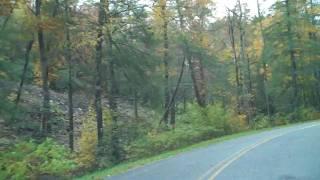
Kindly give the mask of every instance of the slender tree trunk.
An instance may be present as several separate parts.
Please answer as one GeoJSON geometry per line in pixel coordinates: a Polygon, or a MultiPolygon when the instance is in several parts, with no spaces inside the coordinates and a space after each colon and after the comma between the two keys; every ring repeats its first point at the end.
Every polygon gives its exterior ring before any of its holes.
{"type": "Polygon", "coordinates": [[[169,102],[168,108],[166,109],[164,114],[162,118],[159,123],[159,126],[163,120],[164,121],[165,116],[168,115],[171,109],[171,108],[175,103],[175,99],[177,95],[178,91],[180,87],[181,81],[182,83],[182,78],[184,73],[185,65],[185,58],[184,56],[182,63],[180,72],[176,86],[172,94],[172,96],[169,102]]]}
{"type": "Polygon", "coordinates": [[[186,93],[184,89],[183,93],[184,91],[183,96],[183,112],[186,112],[186,108],[187,104],[186,93]]]}
{"type": "Polygon", "coordinates": [[[248,54],[247,57],[247,64],[248,78],[248,86],[249,92],[252,96],[253,90],[252,82],[251,71],[251,66],[250,68],[251,63],[248,54]]]}
{"type": "Polygon", "coordinates": [[[207,90],[205,78],[204,69],[202,56],[201,55],[199,59],[199,63],[200,69],[199,67],[200,72],[199,72],[201,80],[199,81],[200,85],[200,89],[201,103],[204,108],[207,104],[207,90]]]}
{"type": "Polygon", "coordinates": [[[111,109],[114,113],[114,121],[117,121],[117,115],[116,117],[117,111],[117,102],[116,97],[118,93],[118,87],[115,74],[115,64],[112,49],[113,46],[112,43],[111,35],[109,33],[108,37],[109,41],[108,40],[109,46],[109,64],[110,88],[109,104],[111,109]]]}
{"type": "MultiPolygon", "coordinates": [[[[73,111],[73,85],[72,80],[73,82],[72,76],[73,78],[73,71],[72,64],[70,61],[68,64],[69,71],[68,74],[69,78],[68,76],[68,109],[69,127],[69,146],[72,152],[74,149],[74,128],[73,111]]],[[[71,62],[71,59],[70,60],[71,62]]]]}
{"type": "Polygon", "coordinates": [[[19,105],[20,99],[22,92],[23,87],[26,76],[29,63],[30,53],[31,52],[34,41],[33,37],[32,40],[31,40],[27,43],[25,55],[25,61],[22,74],[21,77],[19,87],[17,93],[16,99],[15,103],[17,107],[18,103],[19,105]]]}
{"type": "Polygon", "coordinates": [[[135,119],[137,120],[139,118],[138,111],[138,95],[137,90],[134,90],[134,111],[135,119]]]}
{"type": "Polygon", "coordinates": [[[170,124],[173,130],[174,128],[175,130],[176,118],[176,105],[174,97],[173,100],[170,106],[171,106],[170,111],[170,124]]]}
{"type": "Polygon", "coordinates": [[[65,9],[64,7],[65,13],[65,58],[68,64],[68,113],[69,125],[68,129],[69,137],[69,147],[72,152],[74,149],[74,131],[73,112],[73,66],[71,56],[71,42],[70,37],[69,22],[70,24],[69,15],[69,4],[68,0],[66,0],[65,3],[65,9]]]}
{"type": "MultiPolygon", "coordinates": [[[[50,128],[48,121],[49,121],[50,111],[50,96],[49,91],[48,72],[49,70],[48,65],[48,61],[45,50],[45,43],[43,31],[41,24],[38,24],[37,30],[38,38],[39,50],[40,54],[41,72],[42,86],[43,102],[42,119],[41,131],[44,136],[46,136],[50,128]]],[[[38,18],[40,23],[41,23],[41,0],[36,0],[35,2],[36,12],[37,13],[35,13],[38,18]]]]}
{"type": "Polygon", "coordinates": [[[175,129],[176,117],[175,118],[176,110],[176,98],[182,81],[183,73],[184,75],[185,63],[185,58],[184,56],[180,72],[178,79],[177,84],[173,92],[172,91],[172,95],[169,105],[168,109],[169,108],[171,109],[170,113],[171,115],[171,119],[170,123],[173,129],[175,129]]]}
{"type": "Polygon", "coordinates": [[[102,102],[101,103],[102,95],[102,51],[103,35],[104,37],[103,31],[103,27],[105,20],[105,2],[104,0],[100,0],[99,5],[99,11],[98,24],[99,22],[97,33],[96,55],[96,57],[95,61],[96,65],[95,86],[95,107],[96,115],[97,127],[97,131],[98,145],[100,146],[102,145],[103,133],[103,121],[102,102]]]}
{"type": "MultiPolygon", "coordinates": [[[[267,63],[265,61],[264,57],[262,57],[263,75],[263,92],[265,99],[266,108],[268,117],[270,118],[271,116],[270,111],[270,107],[268,91],[268,87],[267,80],[268,82],[267,73],[267,63]]],[[[261,34],[262,41],[264,46],[266,45],[265,36],[264,30],[262,24],[262,16],[260,7],[260,3],[259,0],[257,0],[257,7],[258,11],[259,23],[261,34]]]]}
{"type": "Polygon", "coordinates": [[[236,95],[237,103],[236,105],[238,114],[241,114],[241,102],[240,104],[241,89],[239,77],[239,68],[238,57],[236,49],[235,39],[234,28],[234,22],[229,13],[228,17],[229,27],[229,35],[232,49],[234,62],[235,66],[236,85],[236,87],[237,94],[236,95]]]}
{"type": "Polygon", "coordinates": [[[242,62],[247,63],[247,95],[248,111],[247,109],[248,120],[248,124],[252,125],[253,104],[252,95],[252,88],[251,75],[250,62],[247,55],[246,50],[246,34],[243,23],[244,24],[246,19],[244,19],[245,16],[242,10],[241,0],[238,0],[238,5],[240,13],[239,18],[239,24],[240,42],[240,58],[242,62]]]}
{"type": "Polygon", "coordinates": [[[199,95],[201,95],[197,98],[198,100],[198,104],[202,107],[206,107],[207,103],[206,102],[207,95],[206,88],[206,84],[204,74],[204,72],[202,58],[201,56],[198,60],[199,61],[195,64],[199,64],[194,67],[194,71],[195,69],[197,74],[198,74],[199,78],[196,83],[198,82],[199,83],[198,88],[199,86],[199,95]]]}
{"type": "Polygon", "coordinates": [[[194,56],[189,59],[190,65],[190,69],[193,82],[194,86],[195,93],[198,105],[202,107],[206,107],[206,88],[205,84],[204,73],[203,68],[202,61],[201,57],[196,57],[194,56]]]}
{"type": "Polygon", "coordinates": [[[167,10],[166,0],[164,0],[164,4],[162,4],[161,9],[161,15],[163,19],[163,41],[164,55],[163,53],[164,72],[164,107],[165,109],[164,122],[166,126],[168,123],[169,112],[167,110],[169,107],[170,100],[169,81],[169,58],[169,50],[168,31],[168,22],[166,10],[167,10]]]}
{"type": "Polygon", "coordinates": [[[244,23],[243,19],[244,15],[243,15],[241,2],[242,1],[238,0],[238,5],[240,13],[239,18],[238,24],[239,24],[240,41],[240,58],[242,62],[244,62],[246,58],[246,54],[245,45],[246,47],[245,40],[245,31],[243,25],[243,21],[244,23]]]}
{"type": "MultiPolygon", "coordinates": [[[[198,57],[194,56],[192,52],[190,50],[188,43],[186,39],[184,39],[184,56],[189,64],[189,68],[191,73],[191,77],[193,82],[194,90],[198,105],[202,107],[206,107],[206,96],[207,94],[206,89],[206,85],[201,55],[198,57]]],[[[176,0],[178,16],[179,16],[180,28],[183,33],[185,29],[184,19],[182,11],[183,6],[180,0],[176,0]]]]}
{"type": "Polygon", "coordinates": [[[120,158],[119,136],[118,118],[118,113],[116,97],[117,94],[115,90],[116,90],[116,85],[114,67],[114,62],[110,62],[110,67],[109,65],[110,70],[111,86],[111,92],[109,100],[109,105],[111,110],[112,120],[113,121],[112,126],[112,136],[111,140],[112,150],[112,154],[115,159],[116,162],[119,162],[120,158]]]}
{"type": "Polygon", "coordinates": [[[297,74],[297,62],[295,54],[295,52],[293,44],[293,40],[292,21],[290,20],[291,16],[291,6],[289,2],[289,0],[285,0],[286,11],[287,19],[287,29],[288,47],[290,55],[291,66],[291,70],[292,84],[293,90],[292,105],[294,113],[297,110],[298,106],[298,93],[297,74]]]}
{"type": "Polygon", "coordinates": [[[204,86],[203,71],[201,63],[199,59],[195,59],[194,57],[190,56],[186,59],[188,59],[189,66],[191,74],[191,78],[193,83],[193,86],[196,98],[198,105],[202,107],[206,107],[206,96],[204,86]]]}
{"type": "MultiPolygon", "coordinates": [[[[315,100],[316,107],[320,108],[320,72],[318,67],[315,67],[315,71],[314,76],[317,81],[316,86],[314,89],[316,98],[312,99],[315,100]]],[[[310,7],[310,12],[312,13],[308,15],[311,16],[311,21],[313,26],[316,26],[316,16],[314,11],[315,9],[315,5],[313,0],[311,0],[309,1],[310,7]]],[[[311,41],[316,42],[318,41],[317,32],[309,32],[309,37],[311,41]]],[[[318,65],[319,67],[319,64],[318,65]]]]}
{"type": "Polygon", "coordinates": [[[306,107],[308,106],[307,93],[305,88],[303,87],[301,87],[302,101],[303,106],[306,107]]]}
{"type": "Polygon", "coordinates": [[[248,79],[248,90],[249,98],[248,96],[249,100],[249,117],[251,125],[253,125],[254,122],[252,122],[252,117],[253,117],[255,113],[254,104],[254,98],[252,82],[251,71],[251,69],[250,64],[251,66],[250,60],[248,54],[247,56],[247,63],[248,79]]]}
{"type": "MultiPolygon", "coordinates": [[[[179,19],[180,32],[181,31],[183,33],[185,31],[184,20],[182,12],[182,9],[181,9],[183,5],[181,4],[180,0],[176,0],[177,10],[178,15],[179,19]]],[[[182,70],[184,70],[186,61],[186,57],[189,55],[186,55],[190,52],[187,52],[188,48],[187,49],[187,45],[188,47],[186,39],[184,39],[184,46],[182,50],[183,50],[184,61],[182,65],[182,70]]],[[[186,112],[187,101],[186,96],[186,90],[184,87],[183,92],[183,111],[186,112]]],[[[182,80],[183,71],[180,72],[182,72],[181,76],[181,80],[180,81],[182,80]]]]}
{"type": "MultiPolygon", "coordinates": [[[[111,110],[112,120],[112,124],[111,141],[112,155],[115,159],[116,162],[119,162],[121,157],[120,156],[119,135],[118,119],[118,109],[117,100],[116,98],[118,94],[118,85],[116,80],[115,71],[115,61],[112,48],[113,48],[113,42],[111,34],[108,28],[107,30],[108,43],[109,61],[109,66],[110,86],[109,105],[111,110]]],[[[107,8],[107,13],[108,11],[108,6],[107,8]]]]}

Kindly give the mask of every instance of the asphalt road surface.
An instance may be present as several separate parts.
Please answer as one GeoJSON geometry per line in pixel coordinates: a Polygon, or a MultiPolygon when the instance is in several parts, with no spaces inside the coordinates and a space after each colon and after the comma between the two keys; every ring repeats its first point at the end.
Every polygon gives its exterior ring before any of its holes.
{"type": "Polygon", "coordinates": [[[282,128],[278,128],[273,130],[231,140],[201,148],[188,152],[144,166],[129,171],[123,174],[106,178],[113,180],[320,180],[320,122],[313,122],[282,128]]]}

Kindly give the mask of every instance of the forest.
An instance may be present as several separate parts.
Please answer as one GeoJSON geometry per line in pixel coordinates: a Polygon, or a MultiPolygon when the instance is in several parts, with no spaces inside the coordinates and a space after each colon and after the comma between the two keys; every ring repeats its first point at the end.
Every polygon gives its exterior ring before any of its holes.
{"type": "Polygon", "coordinates": [[[46,179],[50,177],[70,178],[83,175],[101,169],[108,169],[123,163],[134,161],[192,145],[204,141],[236,133],[261,129],[316,119],[320,117],[320,1],[312,0],[275,0],[271,7],[264,8],[264,0],[251,0],[258,12],[252,15],[247,3],[237,0],[234,7],[224,9],[224,16],[216,17],[216,1],[212,0],[87,0],[0,0],[0,179],[46,179]]]}

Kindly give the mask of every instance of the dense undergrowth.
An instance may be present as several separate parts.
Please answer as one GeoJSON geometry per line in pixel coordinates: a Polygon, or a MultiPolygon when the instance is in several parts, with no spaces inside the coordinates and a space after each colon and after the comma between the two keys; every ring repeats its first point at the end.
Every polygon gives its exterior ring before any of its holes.
{"type": "Polygon", "coordinates": [[[24,141],[17,144],[6,151],[0,154],[0,179],[35,179],[39,178],[45,179],[51,177],[62,177],[64,178],[71,177],[73,170],[77,169],[77,165],[72,156],[64,147],[58,144],[52,139],[47,139],[39,144],[31,140],[29,141],[24,141]]]}
{"type": "Polygon", "coordinates": [[[189,104],[184,112],[177,116],[177,125],[175,129],[171,129],[168,127],[159,127],[156,121],[145,120],[123,123],[119,126],[120,141],[121,147],[121,152],[117,152],[121,155],[121,162],[114,162],[110,148],[111,137],[110,133],[112,125],[111,117],[109,112],[105,109],[104,116],[106,131],[103,146],[97,148],[95,116],[92,110],[83,118],[83,129],[78,141],[78,147],[76,152],[70,154],[67,149],[53,141],[52,139],[47,139],[39,144],[34,141],[23,141],[6,151],[1,153],[0,158],[1,162],[0,179],[9,179],[34,178],[50,176],[59,177],[70,177],[71,175],[80,174],[96,169],[107,168],[119,163],[126,161],[132,161],[156,155],[165,152],[188,146],[196,143],[225,135],[232,134],[252,129],[260,129],[275,126],[288,124],[295,121],[292,119],[299,119],[299,121],[306,121],[320,118],[320,113],[313,109],[309,108],[299,108],[296,113],[283,114],[279,113],[269,117],[257,114],[253,120],[255,124],[251,127],[248,126],[247,117],[244,115],[240,115],[219,105],[210,105],[204,109],[194,104],[189,104]]]}

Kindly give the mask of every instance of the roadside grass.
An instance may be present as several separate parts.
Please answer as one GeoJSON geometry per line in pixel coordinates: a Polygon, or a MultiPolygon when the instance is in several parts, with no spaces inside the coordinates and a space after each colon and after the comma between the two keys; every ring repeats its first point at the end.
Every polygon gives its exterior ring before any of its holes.
{"type": "Polygon", "coordinates": [[[297,125],[300,124],[315,122],[320,121],[318,120],[314,120],[312,121],[308,121],[300,122],[284,125],[273,127],[256,130],[254,130],[254,129],[234,134],[224,136],[205,141],[189,146],[180,148],[176,150],[170,151],[154,156],[134,161],[130,161],[122,163],[113,167],[106,169],[99,170],[80,177],[75,178],[75,179],[82,180],[98,180],[110,177],[111,176],[117,175],[128,171],[133,170],[148,164],[152,163],[172,157],[176,155],[191,151],[192,150],[199,148],[204,148],[211,145],[221,143],[230,140],[263,132],[297,125]]]}

